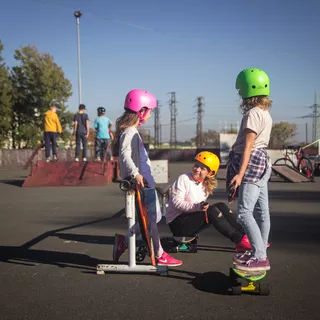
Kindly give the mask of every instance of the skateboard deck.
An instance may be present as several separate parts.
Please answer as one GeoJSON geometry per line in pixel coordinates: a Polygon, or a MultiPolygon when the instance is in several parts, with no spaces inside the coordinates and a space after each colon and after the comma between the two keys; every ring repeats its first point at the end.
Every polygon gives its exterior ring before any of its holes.
{"type": "Polygon", "coordinates": [[[137,184],[136,186],[135,195],[135,199],[137,214],[143,241],[147,244],[147,246],[151,260],[151,264],[154,266],[156,265],[155,258],[155,256],[151,239],[149,232],[149,228],[148,213],[147,208],[144,203],[141,195],[142,193],[141,189],[137,184]]]}
{"type": "Polygon", "coordinates": [[[234,267],[232,267],[233,272],[238,276],[247,280],[252,281],[258,281],[262,279],[266,276],[266,271],[256,271],[250,272],[237,269],[234,267]]]}

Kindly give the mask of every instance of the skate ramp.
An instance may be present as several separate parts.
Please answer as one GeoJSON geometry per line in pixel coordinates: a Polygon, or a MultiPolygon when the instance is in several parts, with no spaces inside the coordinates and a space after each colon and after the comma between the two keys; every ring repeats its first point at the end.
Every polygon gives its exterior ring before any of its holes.
{"type": "Polygon", "coordinates": [[[100,162],[48,162],[39,161],[36,165],[31,168],[30,174],[23,183],[22,187],[33,187],[56,186],[102,186],[113,181],[116,164],[115,161],[109,161],[104,164],[100,162]]]}

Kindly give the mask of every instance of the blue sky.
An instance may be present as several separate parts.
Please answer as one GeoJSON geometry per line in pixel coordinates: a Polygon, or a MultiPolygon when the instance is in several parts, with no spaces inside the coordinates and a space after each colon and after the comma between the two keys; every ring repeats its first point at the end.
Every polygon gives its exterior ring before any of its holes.
{"type": "MultiPolygon", "coordinates": [[[[80,22],[82,87],[83,101],[87,106],[90,119],[94,121],[97,106],[105,106],[109,117],[114,121],[123,111],[123,100],[129,90],[135,88],[145,89],[155,94],[161,105],[161,117],[163,142],[169,139],[169,92],[175,91],[178,100],[177,135],[179,141],[194,137],[196,129],[196,120],[184,121],[195,117],[195,101],[198,96],[205,96],[205,107],[204,128],[219,130],[219,122],[240,120],[241,116],[238,110],[238,99],[234,84],[237,75],[243,68],[256,67],[266,70],[271,80],[271,96],[274,102],[271,113],[275,122],[286,121],[298,123],[299,139],[305,140],[305,123],[308,122],[310,141],[312,120],[297,118],[311,113],[309,106],[313,105],[315,91],[320,92],[320,46],[319,42],[320,24],[320,2],[309,0],[303,1],[291,0],[271,1],[228,0],[224,1],[204,0],[165,0],[156,2],[141,0],[132,1],[124,0],[111,1],[95,0],[1,0],[0,21],[0,37],[5,47],[4,56],[9,66],[14,66],[13,51],[23,45],[34,45],[42,52],[49,52],[63,69],[73,86],[73,94],[68,103],[69,111],[76,111],[78,106],[76,23],[73,13],[78,8],[83,13],[80,22]]],[[[153,117],[146,125],[153,131],[153,117]]]]}

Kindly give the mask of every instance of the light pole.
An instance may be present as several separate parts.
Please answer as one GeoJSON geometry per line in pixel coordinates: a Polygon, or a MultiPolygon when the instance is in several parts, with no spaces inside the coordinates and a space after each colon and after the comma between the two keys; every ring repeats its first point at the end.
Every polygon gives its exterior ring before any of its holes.
{"type": "Polygon", "coordinates": [[[77,39],[78,63],[78,94],[79,104],[83,103],[82,102],[82,95],[81,80],[81,76],[80,57],[80,18],[82,15],[82,13],[78,10],[74,12],[74,16],[76,17],[77,33],[77,39]]]}

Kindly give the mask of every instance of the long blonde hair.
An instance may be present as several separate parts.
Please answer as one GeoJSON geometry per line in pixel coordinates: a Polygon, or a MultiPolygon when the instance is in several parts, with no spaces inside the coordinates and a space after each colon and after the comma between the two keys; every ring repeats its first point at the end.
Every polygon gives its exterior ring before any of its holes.
{"type": "Polygon", "coordinates": [[[120,136],[126,128],[132,127],[132,126],[136,125],[139,119],[139,117],[137,113],[134,113],[129,111],[125,111],[121,117],[117,118],[116,123],[116,130],[114,139],[114,143],[117,143],[119,140],[120,136]]]}
{"type": "Polygon", "coordinates": [[[217,186],[217,182],[216,177],[217,176],[214,175],[206,177],[204,181],[203,182],[204,190],[206,194],[207,195],[208,195],[212,194],[214,190],[217,186]]]}
{"type": "Polygon", "coordinates": [[[240,105],[240,107],[242,114],[244,114],[251,109],[255,107],[259,106],[264,110],[268,110],[272,105],[272,100],[267,96],[254,96],[256,97],[252,97],[244,99],[243,99],[240,105]]]}

